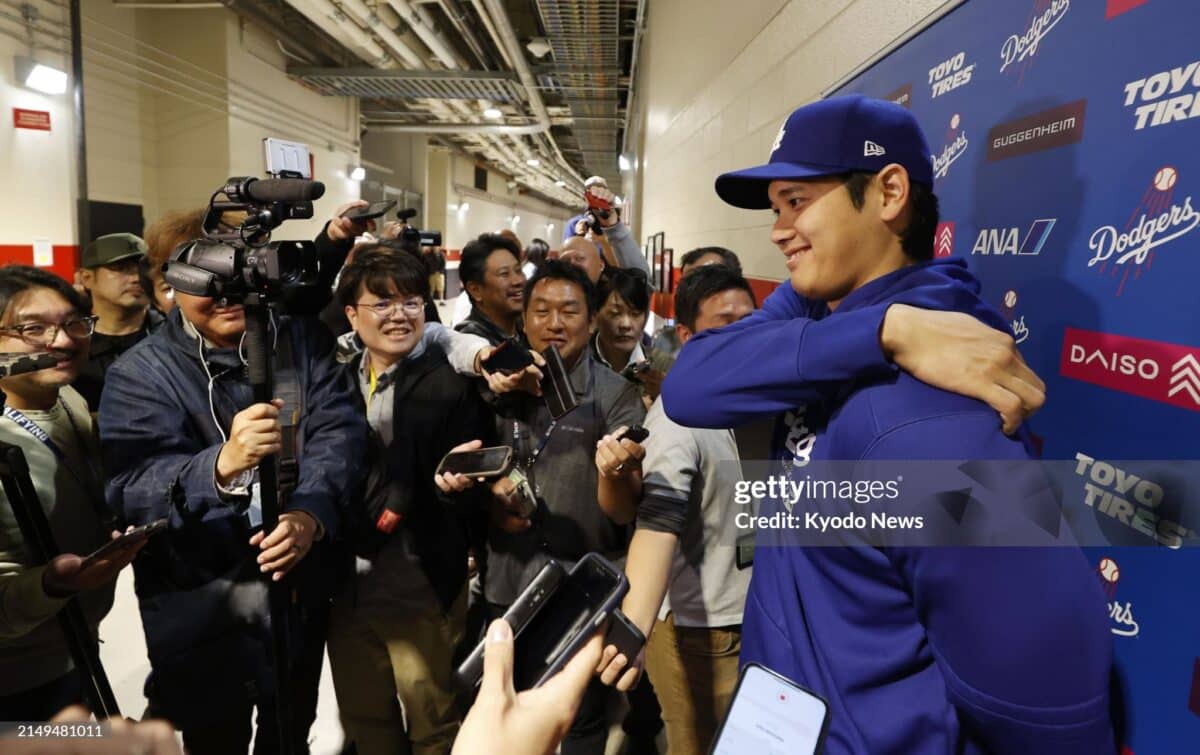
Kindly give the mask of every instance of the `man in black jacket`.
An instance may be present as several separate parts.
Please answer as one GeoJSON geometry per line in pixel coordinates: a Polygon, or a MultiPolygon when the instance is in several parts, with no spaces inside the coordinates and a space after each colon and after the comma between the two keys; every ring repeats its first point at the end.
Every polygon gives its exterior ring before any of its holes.
{"type": "Polygon", "coordinates": [[[361,755],[396,752],[445,753],[450,749],[460,721],[451,679],[453,651],[463,637],[466,606],[468,522],[469,509],[483,510],[476,494],[444,498],[434,487],[434,474],[443,455],[466,440],[494,438],[494,421],[470,380],[456,373],[433,338],[426,335],[424,308],[429,298],[428,272],[419,259],[401,251],[379,245],[360,247],[341,275],[336,295],[364,349],[343,368],[359,388],[360,407],[371,427],[371,447],[366,491],[350,504],[353,518],[361,524],[349,535],[357,553],[355,579],[336,597],[329,641],[330,660],[343,728],[361,755]]]}

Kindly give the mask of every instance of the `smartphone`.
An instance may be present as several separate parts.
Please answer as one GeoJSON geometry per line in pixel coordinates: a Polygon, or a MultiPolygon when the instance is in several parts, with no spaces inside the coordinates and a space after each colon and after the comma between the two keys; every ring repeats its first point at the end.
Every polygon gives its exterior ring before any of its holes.
{"type": "Polygon", "coordinates": [[[650,434],[648,429],[639,425],[635,425],[630,427],[622,434],[618,440],[623,439],[628,439],[635,443],[639,444],[646,440],[650,434]]]}
{"type": "MultiPolygon", "coordinates": [[[[568,576],[566,569],[558,562],[551,558],[505,613],[503,617],[512,628],[514,636],[521,632],[529,622],[545,606],[547,597],[553,594],[568,576]]],[[[455,680],[463,689],[470,690],[480,683],[482,676],[486,639],[479,642],[471,653],[455,672],[455,680]]]]}
{"type": "Polygon", "coordinates": [[[627,379],[632,380],[636,380],[636,376],[646,371],[651,367],[648,361],[643,361],[628,365],[622,370],[620,374],[627,379]]]}
{"type": "Polygon", "coordinates": [[[644,633],[618,609],[615,609],[610,616],[604,645],[612,645],[631,662],[636,659],[646,641],[644,633]]]}
{"type": "Polygon", "coordinates": [[[505,340],[500,343],[489,357],[482,362],[482,367],[491,373],[501,372],[506,373],[515,373],[534,363],[530,352],[518,343],[512,340],[505,340]]]}
{"type": "MultiPolygon", "coordinates": [[[[624,574],[605,558],[595,553],[589,553],[580,560],[556,589],[538,600],[542,605],[514,635],[513,684],[517,691],[538,687],[560,670],[573,656],[603,625],[628,591],[628,582],[624,574]]],[[[525,599],[534,585],[530,585],[514,605],[525,599]]]]}
{"type": "Polygon", "coordinates": [[[392,210],[397,204],[397,200],[389,200],[370,204],[366,207],[360,207],[354,208],[344,213],[343,217],[353,220],[365,220],[376,219],[381,217],[392,210]]]}
{"type": "Polygon", "coordinates": [[[498,446],[474,450],[450,452],[443,457],[434,474],[450,473],[461,474],[475,478],[489,478],[503,476],[512,464],[512,449],[507,446],[498,446]]]}
{"type": "Polygon", "coordinates": [[[166,530],[168,526],[168,518],[162,518],[145,525],[137,527],[106,543],[85,558],[80,569],[86,569],[96,561],[109,555],[121,549],[147,540],[154,535],[166,530]]]}
{"type": "Polygon", "coordinates": [[[546,365],[540,385],[545,403],[550,411],[552,418],[557,420],[578,406],[578,400],[576,396],[564,363],[558,350],[555,346],[551,344],[542,354],[546,361],[546,365]]]}
{"type": "Polygon", "coordinates": [[[728,711],[710,749],[710,755],[739,755],[750,752],[762,755],[813,755],[819,751],[829,723],[829,705],[821,697],[762,665],[751,662],[743,668],[728,711]]]}

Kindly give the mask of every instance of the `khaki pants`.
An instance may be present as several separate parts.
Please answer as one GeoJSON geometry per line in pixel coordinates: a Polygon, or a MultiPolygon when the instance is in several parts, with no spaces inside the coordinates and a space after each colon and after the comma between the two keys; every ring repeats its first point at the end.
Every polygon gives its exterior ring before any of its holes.
{"type": "Polygon", "coordinates": [[[444,286],[445,284],[445,275],[441,272],[436,272],[429,275],[430,294],[433,299],[441,300],[445,298],[444,286]]]}
{"type": "Polygon", "coordinates": [[[396,753],[441,754],[449,752],[462,720],[452,681],[452,657],[465,629],[466,590],[444,617],[436,605],[420,613],[398,616],[365,616],[353,606],[335,606],[331,622],[328,650],[341,721],[348,742],[356,742],[358,755],[392,755],[396,753]]]}
{"type": "Polygon", "coordinates": [[[718,726],[729,706],[737,681],[741,634],[741,626],[714,628],[676,627],[673,614],[669,614],[665,621],[657,621],[647,647],[646,668],[661,706],[670,755],[700,755],[707,753],[718,726]]]}

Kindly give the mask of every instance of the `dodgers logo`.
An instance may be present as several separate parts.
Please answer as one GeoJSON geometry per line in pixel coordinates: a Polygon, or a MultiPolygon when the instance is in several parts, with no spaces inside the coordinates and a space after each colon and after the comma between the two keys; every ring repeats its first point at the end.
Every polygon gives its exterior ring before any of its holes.
{"type": "Polygon", "coordinates": [[[1065,16],[1070,8],[1070,0],[1053,0],[1047,4],[1044,0],[1039,0],[1034,7],[1035,14],[1042,7],[1043,12],[1033,17],[1027,30],[1021,35],[1011,35],[1004,43],[1001,50],[1002,64],[999,71],[1002,73],[1013,64],[1034,57],[1040,48],[1040,43],[1065,16]]]}
{"type": "Polygon", "coordinates": [[[950,124],[950,128],[947,133],[947,143],[940,154],[932,156],[934,172],[934,178],[944,178],[948,173],[950,166],[964,154],[969,144],[965,129],[960,129],[961,119],[958,114],[953,114],[950,124]]]}
{"type": "Polygon", "coordinates": [[[1107,225],[1097,228],[1088,240],[1093,256],[1086,265],[1114,278],[1121,273],[1116,295],[1120,296],[1132,270],[1136,270],[1136,277],[1140,277],[1153,261],[1156,250],[1193,231],[1200,223],[1200,214],[1192,205],[1192,198],[1189,194],[1180,203],[1173,194],[1179,176],[1175,167],[1167,165],[1160,168],[1124,226],[1107,225]]]}

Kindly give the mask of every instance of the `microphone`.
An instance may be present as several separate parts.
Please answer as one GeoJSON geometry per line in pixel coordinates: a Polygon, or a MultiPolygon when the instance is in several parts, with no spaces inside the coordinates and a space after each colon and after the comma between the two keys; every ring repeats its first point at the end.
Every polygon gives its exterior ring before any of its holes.
{"type": "Polygon", "coordinates": [[[59,362],[58,358],[48,353],[0,353],[0,379],[54,367],[59,362]]]}
{"type": "Polygon", "coordinates": [[[246,198],[261,203],[278,202],[291,203],[315,200],[323,196],[326,187],[321,182],[290,178],[272,179],[247,178],[231,179],[224,190],[233,202],[242,201],[246,198]]]}

